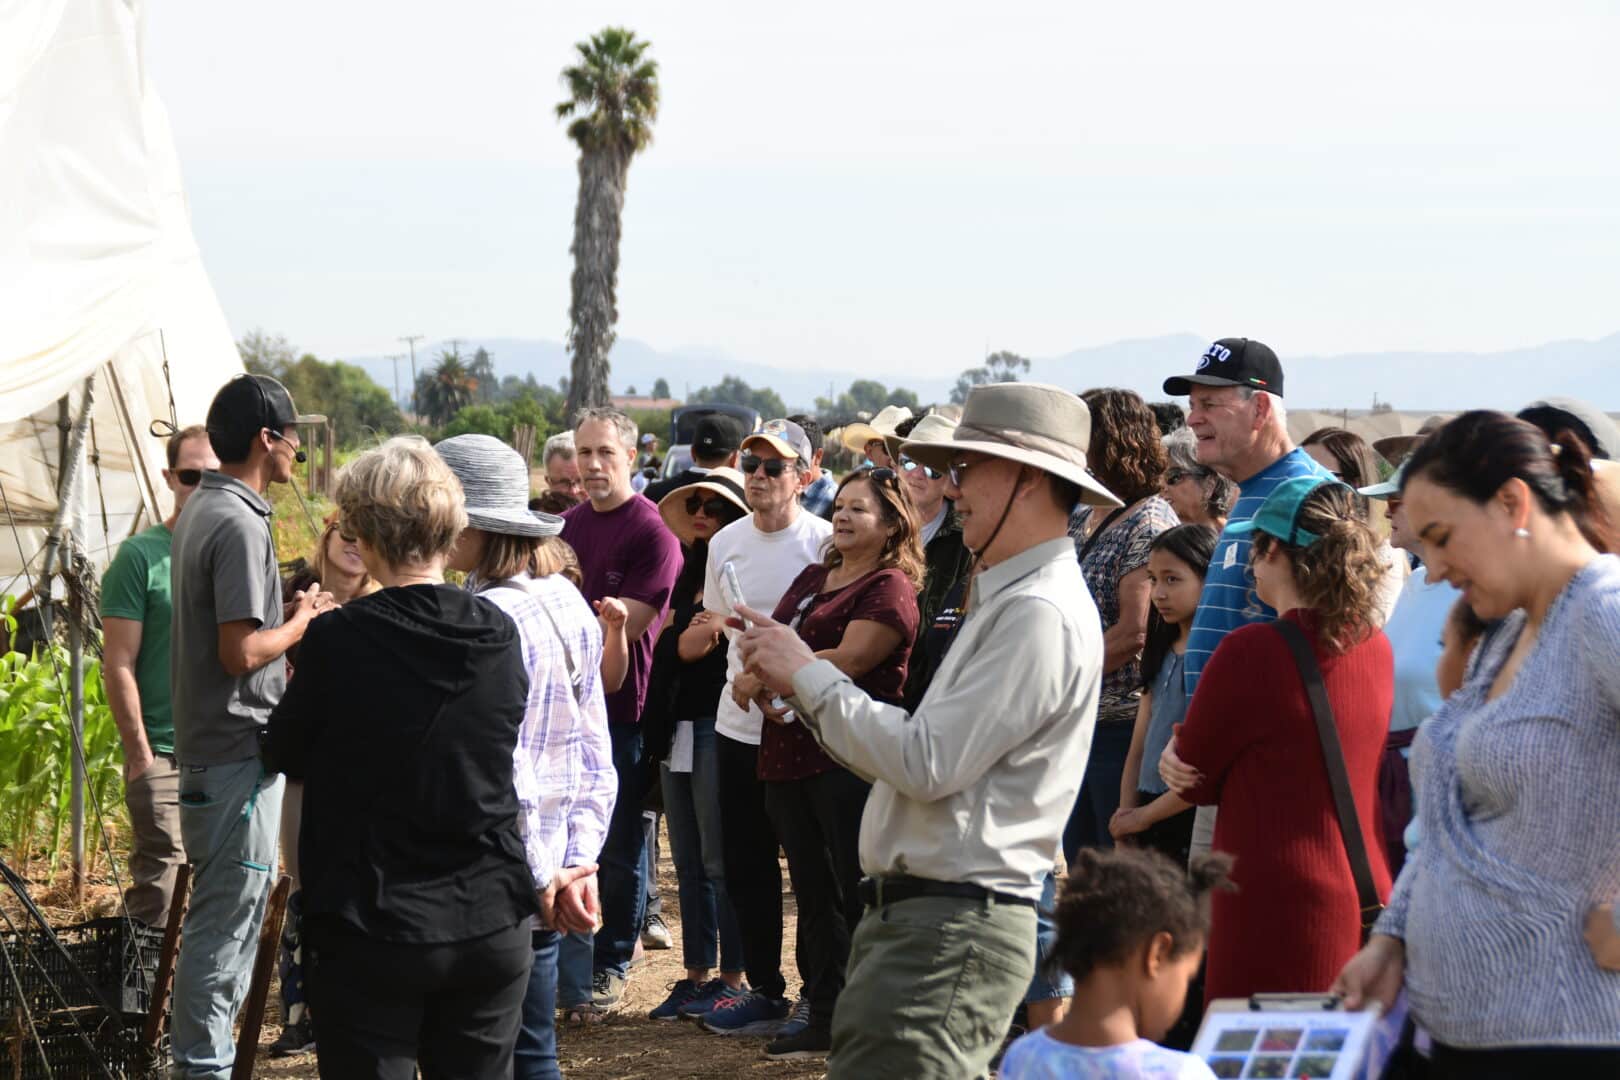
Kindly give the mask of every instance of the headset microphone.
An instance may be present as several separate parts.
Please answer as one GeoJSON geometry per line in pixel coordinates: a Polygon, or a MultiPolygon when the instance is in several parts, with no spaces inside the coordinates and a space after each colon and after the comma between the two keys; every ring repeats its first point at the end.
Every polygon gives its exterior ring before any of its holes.
{"type": "Polygon", "coordinates": [[[302,464],[307,461],[307,453],[301,450],[294,451],[294,458],[297,463],[302,464]]]}

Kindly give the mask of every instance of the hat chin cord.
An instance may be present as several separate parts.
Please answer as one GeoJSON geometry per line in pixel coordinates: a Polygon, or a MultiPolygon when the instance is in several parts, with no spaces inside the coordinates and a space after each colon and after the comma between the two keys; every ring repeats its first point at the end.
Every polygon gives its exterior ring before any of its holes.
{"type": "Polygon", "coordinates": [[[989,537],[981,548],[972,552],[973,557],[968,570],[967,577],[970,581],[977,572],[984,553],[992,546],[1005,524],[1018,493],[1018,485],[1016,481],[997,522],[989,537]]]}

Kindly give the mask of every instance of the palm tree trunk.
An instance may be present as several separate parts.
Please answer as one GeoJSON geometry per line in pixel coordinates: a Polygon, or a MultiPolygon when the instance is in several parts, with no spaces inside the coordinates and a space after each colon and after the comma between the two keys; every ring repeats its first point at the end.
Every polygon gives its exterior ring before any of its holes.
{"type": "Polygon", "coordinates": [[[571,282],[571,297],[569,346],[572,357],[566,412],[569,424],[578,408],[609,404],[609,353],[615,338],[617,272],[620,252],[621,220],[629,158],[614,148],[582,152],[578,167],[580,180],[572,248],[575,264],[571,282]]]}

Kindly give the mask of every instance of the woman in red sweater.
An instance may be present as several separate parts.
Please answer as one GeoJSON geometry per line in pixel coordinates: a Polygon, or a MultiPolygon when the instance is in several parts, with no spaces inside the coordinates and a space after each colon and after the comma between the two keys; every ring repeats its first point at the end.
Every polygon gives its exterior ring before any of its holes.
{"type": "MultiPolygon", "coordinates": [[[[1305,686],[1289,647],[1274,624],[1256,622],[1225,637],[1205,669],[1183,725],[1160,764],[1166,782],[1191,803],[1219,806],[1213,847],[1234,854],[1236,891],[1215,896],[1208,956],[1206,1001],[1269,992],[1322,992],[1359,948],[1362,922],[1358,898],[1329,783],[1327,767],[1305,686]]],[[[1227,527],[1253,529],[1251,570],[1258,598],[1304,629],[1322,672],[1364,838],[1377,837],[1376,780],[1392,704],[1393,669],[1390,646],[1378,627],[1378,584],[1384,571],[1374,534],[1359,519],[1351,488],[1319,477],[1301,477],[1279,485],[1250,522],[1227,527]]],[[[1373,842],[1367,852],[1380,901],[1388,897],[1391,882],[1380,846],[1373,842]]]]}

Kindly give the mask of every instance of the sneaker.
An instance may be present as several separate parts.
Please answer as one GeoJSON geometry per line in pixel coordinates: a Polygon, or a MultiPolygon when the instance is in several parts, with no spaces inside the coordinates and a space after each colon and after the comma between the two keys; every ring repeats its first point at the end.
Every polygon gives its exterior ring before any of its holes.
{"type": "Polygon", "coordinates": [[[809,1028],[811,1016],[811,1006],[807,997],[801,996],[795,1001],[791,1014],[788,1019],[776,1033],[778,1039],[796,1035],[809,1028]]]}
{"type": "Polygon", "coordinates": [[[592,983],[592,1005],[600,1009],[608,1009],[618,1004],[622,999],[627,982],[626,978],[607,970],[594,972],[592,983]]]}
{"type": "Polygon", "coordinates": [[[776,1061],[824,1058],[830,1050],[830,1030],[808,1026],[792,1034],[780,1034],[767,1045],[764,1056],[768,1059],[776,1061]]]}
{"type": "Polygon", "coordinates": [[[667,950],[673,948],[673,938],[660,913],[653,913],[648,915],[641,932],[640,941],[646,950],[667,950]]]}
{"type": "Polygon", "coordinates": [[[679,1018],[679,1009],[690,1002],[702,992],[702,988],[691,979],[682,979],[668,986],[671,992],[663,1002],[648,1013],[650,1019],[661,1021],[673,1021],[679,1018]]]}
{"type": "Polygon", "coordinates": [[[698,1019],[706,1015],[722,1002],[745,996],[748,992],[747,987],[735,988],[731,987],[718,977],[704,984],[697,995],[689,1002],[679,1007],[678,1012],[681,1019],[698,1019]]]}
{"type": "Polygon", "coordinates": [[[313,1052],[316,1048],[313,1026],[307,1018],[295,1023],[286,1025],[281,1034],[271,1045],[268,1051],[271,1058],[278,1058],[313,1052]]]}
{"type": "Polygon", "coordinates": [[[774,1035],[788,1016],[791,1009],[790,1003],[784,998],[769,998],[756,990],[718,1003],[700,1020],[706,1029],[719,1035],[774,1035]]]}

